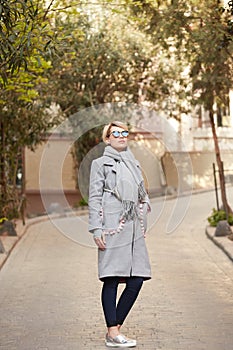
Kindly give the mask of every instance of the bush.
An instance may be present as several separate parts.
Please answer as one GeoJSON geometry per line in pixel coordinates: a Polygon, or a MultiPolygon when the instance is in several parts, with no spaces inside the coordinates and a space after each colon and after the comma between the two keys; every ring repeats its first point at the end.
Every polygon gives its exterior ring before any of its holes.
{"type": "MultiPolygon", "coordinates": [[[[212,210],[212,214],[208,217],[208,221],[210,225],[216,227],[219,221],[224,220],[226,220],[227,218],[226,212],[223,210],[216,210],[214,207],[212,210]]],[[[228,216],[228,220],[229,225],[233,225],[233,214],[230,213],[228,216]]]]}
{"type": "Polygon", "coordinates": [[[79,206],[83,207],[84,206],[88,206],[88,203],[86,199],[84,198],[82,198],[79,202],[79,206]]]}

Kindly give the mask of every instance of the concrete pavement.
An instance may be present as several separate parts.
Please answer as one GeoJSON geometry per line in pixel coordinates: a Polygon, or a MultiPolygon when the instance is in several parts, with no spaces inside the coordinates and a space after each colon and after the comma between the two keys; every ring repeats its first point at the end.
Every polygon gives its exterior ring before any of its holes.
{"type": "MultiPolygon", "coordinates": [[[[153,212],[150,217],[151,228],[146,239],[152,267],[153,279],[145,283],[138,299],[124,326],[123,333],[138,340],[137,349],[152,350],[156,349],[169,350],[231,350],[233,342],[232,328],[233,320],[233,268],[231,260],[207,238],[204,231],[207,223],[206,219],[214,205],[214,192],[207,192],[192,196],[189,208],[182,222],[174,233],[168,234],[164,233],[168,219],[176,200],[165,201],[162,206],[158,199],[152,201],[153,212]]],[[[86,230],[86,220],[84,216],[81,220],[67,217],[39,223],[29,227],[27,232],[16,246],[0,272],[0,350],[61,350],[105,349],[103,341],[105,334],[105,326],[100,301],[101,282],[97,279],[96,249],[92,245],[92,241],[86,230]]],[[[230,194],[229,198],[233,198],[232,189],[228,189],[230,194]]]]}
{"type": "MultiPolygon", "coordinates": [[[[216,229],[215,227],[207,226],[205,231],[208,238],[212,240],[214,244],[220,248],[233,263],[233,246],[232,235],[230,235],[231,237],[231,239],[229,239],[229,236],[216,236],[215,233],[216,229]]],[[[231,229],[232,231],[232,228],[231,229]]]]}

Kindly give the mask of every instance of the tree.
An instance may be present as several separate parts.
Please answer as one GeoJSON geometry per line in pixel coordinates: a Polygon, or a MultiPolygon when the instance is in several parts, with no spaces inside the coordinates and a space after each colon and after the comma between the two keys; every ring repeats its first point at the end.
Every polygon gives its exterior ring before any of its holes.
{"type": "MultiPolygon", "coordinates": [[[[81,15],[75,14],[73,9],[69,9],[70,16],[60,16],[59,12],[56,15],[56,26],[62,30],[66,37],[68,45],[62,57],[56,57],[53,61],[53,68],[48,74],[49,79],[51,98],[56,104],[60,106],[64,116],[68,117],[81,110],[90,107],[97,110],[97,106],[108,102],[135,103],[139,102],[140,96],[140,84],[144,79],[144,74],[151,61],[150,56],[150,51],[151,47],[148,41],[145,45],[145,35],[139,32],[134,22],[130,23],[122,13],[115,13],[111,12],[111,16],[105,16],[101,11],[95,14],[95,18],[89,17],[85,12],[81,15]],[[76,20],[72,16],[73,14],[76,20]]],[[[74,154],[77,166],[78,166],[86,153],[97,144],[101,137],[100,127],[85,133],[75,144],[74,154]]],[[[76,122],[80,124],[79,120],[73,122],[73,128],[77,127],[76,122]]]]}
{"type": "MultiPolygon", "coordinates": [[[[228,98],[229,90],[232,86],[233,82],[232,57],[233,46],[232,41],[233,35],[231,15],[232,15],[232,2],[229,3],[230,8],[227,10],[223,8],[220,1],[213,0],[209,0],[203,3],[195,0],[188,1],[178,0],[160,3],[148,2],[141,1],[139,6],[133,8],[134,11],[140,11],[147,20],[147,26],[143,29],[153,37],[155,43],[160,42],[165,52],[167,52],[167,58],[171,57],[171,48],[172,50],[172,57],[175,57],[178,62],[182,61],[182,65],[189,68],[188,78],[190,82],[189,86],[185,81],[185,87],[192,87],[187,89],[188,97],[192,96],[192,105],[202,105],[209,113],[209,117],[212,130],[216,155],[216,159],[219,170],[219,177],[223,207],[226,212],[232,212],[227,200],[221,156],[219,147],[214,118],[214,104],[220,105],[226,105],[228,98]]],[[[178,80],[182,85],[182,78],[178,80]]]]}
{"type": "Polygon", "coordinates": [[[43,72],[47,69],[49,65],[41,59],[39,68],[38,63],[35,59],[34,64],[30,63],[28,72],[23,71],[20,67],[20,73],[9,78],[9,76],[0,93],[0,155],[0,185],[1,189],[0,200],[0,216],[14,217],[17,216],[18,207],[19,203],[18,192],[16,188],[16,179],[17,172],[21,159],[23,147],[27,147],[33,149],[41,140],[42,135],[51,127],[55,121],[45,110],[45,102],[39,92],[40,86],[47,83],[47,78],[43,77],[43,72]]]}
{"type": "Polygon", "coordinates": [[[139,98],[139,82],[143,80],[143,75],[146,68],[150,62],[150,53],[149,45],[144,44],[145,36],[135,31],[136,29],[129,25],[125,19],[116,14],[107,19],[102,18],[101,25],[96,28],[94,23],[90,24],[89,19],[84,17],[79,18],[75,21],[69,22],[68,18],[57,18],[56,21],[58,26],[66,33],[66,37],[69,45],[61,58],[55,58],[49,80],[51,84],[50,90],[54,101],[61,106],[62,111],[68,115],[74,113],[83,108],[103,103],[120,101],[136,103],[139,98]]]}
{"type": "Polygon", "coordinates": [[[16,73],[21,68],[27,69],[32,57],[40,62],[41,57],[45,58],[51,53],[56,51],[56,44],[57,38],[51,27],[48,17],[49,10],[54,0],[51,0],[47,8],[46,1],[41,1],[29,0],[25,1],[17,0],[1,0],[0,15],[0,72],[3,82],[6,82],[9,75],[16,73]]]}
{"type": "Polygon", "coordinates": [[[14,1],[1,1],[0,13],[1,19],[0,34],[0,64],[1,68],[0,81],[1,92],[0,93],[0,190],[0,216],[6,216],[9,218],[17,216],[19,203],[18,192],[16,188],[16,175],[21,155],[22,148],[26,146],[33,149],[38,142],[40,142],[42,136],[55,121],[48,113],[45,113],[45,107],[49,106],[41,93],[42,87],[46,87],[47,81],[44,72],[50,68],[50,63],[45,59],[49,58],[48,52],[55,41],[51,40],[53,33],[46,16],[48,12],[41,2],[29,0],[25,1],[16,0],[14,1]]]}
{"type": "Polygon", "coordinates": [[[227,198],[225,184],[223,165],[216,131],[216,127],[214,117],[214,102],[218,105],[226,105],[229,92],[233,82],[232,68],[232,61],[228,51],[230,49],[229,44],[226,51],[225,39],[228,34],[228,30],[221,12],[221,7],[216,4],[212,1],[208,10],[204,12],[198,26],[191,31],[191,37],[195,39],[196,47],[191,73],[193,87],[193,91],[199,95],[195,102],[199,104],[202,103],[207,111],[209,111],[209,116],[213,137],[218,168],[222,201],[224,209],[227,213],[232,211],[228,203],[227,198]],[[196,34],[200,31],[201,35],[196,34]]]}

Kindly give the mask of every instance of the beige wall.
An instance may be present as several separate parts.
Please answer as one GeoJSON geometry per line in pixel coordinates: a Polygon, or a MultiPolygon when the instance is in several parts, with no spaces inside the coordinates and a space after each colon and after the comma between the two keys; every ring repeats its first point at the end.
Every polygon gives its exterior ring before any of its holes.
{"type": "MultiPolygon", "coordinates": [[[[178,183],[178,172],[182,179],[182,186],[185,191],[186,187],[190,189],[191,182],[194,181],[194,189],[214,188],[214,183],[212,163],[216,161],[214,152],[192,152],[188,153],[176,152],[165,152],[161,141],[154,139],[130,140],[130,147],[135,156],[140,161],[147,186],[151,195],[160,195],[165,193],[167,186],[177,189],[178,183]],[[187,167],[186,160],[189,155],[190,163],[193,169],[193,175],[187,167]]],[[[43,153],[49,146],[50,160],[46,166],[46,188],[43,186],[48,198],[49,203],[59,203],[63,206],[67,206],[66,199],[71,207],[77,204],[81,197],[80,193],[76,188],[75,174],[73,160],[69,140],[58,138],[53,140],[48,144],[44,143],[38,146],[34,153],[28,149],[25,150],[25,172],[26,186],[25,190],[28,203],[28,213],[42,213],[44,209],[40,194],[39,178],[40,164],[43,153]],[[66,201],[64,203],[64,196],[61,192],[61,187],[65,194],[66,201]]],[[[222,151],[221,153],[225,169],[231,169],[231,172],[225,172],[225,175],[231,175],[233,179],[233,152],[222,151]]]]}
{"type": "Polygon", "coordinates": [[[75,173],[72,155],[70,145],[70,141],[62,138],[54,138],[50,143],[45,142],[38,146],[34,152],[28,149],[25,149],[25,191],[27,202],[27,215],[29,216],[36,215],[47,212],[49,208],[57,206],[57,210],[68,210],[78,204],[81,197],[79,192],[76,188],[75,173]],[[41,161],[44,153],[49,150],[49,161],[46,162],[43,174],[43,185],[40,190],[40,179],[39,177],[41,165],[41,161]],[[43,202],[42,200],[41,193],[43,193],[43,202]]]}
{"type": "Polygon", "coordinates": [[[45,142],[38,146],[34,152],[28,149],[25,150],[25,170],[26,190],[40,190],[39,179],[40,163],[44,151],[49,147],[51,161],[47,163],[46,176],[49,190],[55,190],[60,188],[60,180],[62,177],[62,185],[65,190],[71,190],[75,189],[76,185],[75,180],[75,173],[74,169],[72,155],[69,151],[63,160],[63,153],[64,149],[68,149],[70,142],[67,140],[57,139],[50,141],[49,145],[45,142]]]}
{"type": "MultiPolygon", "coordinates": [[[[214,152],[190,152],[189,154],[191,161],[193,169],[193,185],[194,189],[214,188],[213,163],[216,163],[216,156],[214,152]]],[[[167,185],[172,187],[177,188],[178,183],[177,170],[177,162],[173,160],[179,155],[180,161],[178,166],[185,167],[185,162],[181,162],[184,158],[184,154],[178,152],[170,153],[166,152],[162,158],[163,163],[166,175],[167,185]]],[[[222,159],[224,163],[225,174],[226,178],[233,176],[233,152],[222,151],[221,153],[222,159]]],[[[216,175],[218,180],[218,172],[216,175]]],[[[216,168],[217,170],[217,164],[216,168]]]]}
{"type": "Polygon", "coordinates": [[[143,173],[146,185],[151,195],[152,194],[163,194],[164,190],[164,186],[166,185],[166,182],[163,170],[162,171],[161,163],[159,158],[161,145],[160,145],[159,141],[153,140],[144,140],[143,142],[131,141],[130,144],[130,148],[136,158],[140,163],[143,173]]]}

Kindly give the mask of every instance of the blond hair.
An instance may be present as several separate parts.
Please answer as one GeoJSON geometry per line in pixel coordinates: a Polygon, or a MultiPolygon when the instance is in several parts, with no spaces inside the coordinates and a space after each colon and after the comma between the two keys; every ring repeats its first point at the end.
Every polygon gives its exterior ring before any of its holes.
{"type": "Polygon", "coordinates": [[[105,144],[106,142],[107,144],[107,142],[108,137],[109,139],[110,133],[112,126],[116,126],[128,131],[128,126],[124,122],[118,121],[114,121],[110,123],[106,125],[105,124],[102,134],[102,138],[105,144]]]}

